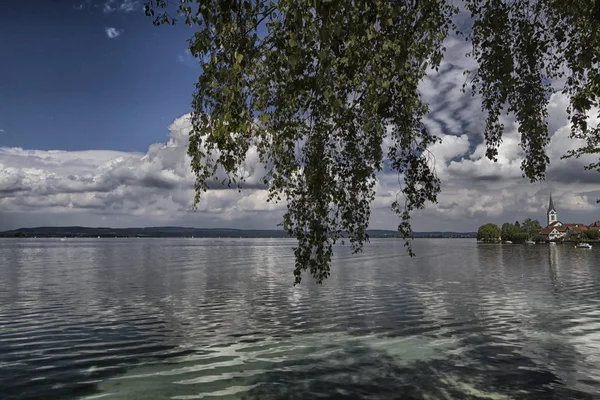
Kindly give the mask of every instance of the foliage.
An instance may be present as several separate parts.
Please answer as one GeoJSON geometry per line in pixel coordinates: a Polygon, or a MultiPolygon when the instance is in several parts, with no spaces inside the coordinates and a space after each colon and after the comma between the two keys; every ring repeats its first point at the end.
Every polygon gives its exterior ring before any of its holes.
{"type": "Polygon", "coordinates": [[[600,230],[594,229],[589,229],[585,231],[583,231],[582,235],[585,239],[590,240],[599,240],[600,238],[600,230]]]}
{"type": "Polygon", "coordinates": [[[502,225],[501,234],[502,240],[517,243],[521,243],[527,240],[541,241],[541,237],[539,233],[542,228],[539,221],[528,218],[521,225],[517,220],[515,224],[505,223],[502,225]]]}
{"type": "MultiPolygon", "coordinates": [[[[410,213],[436,201],[441,187],[427,149],[438,140],[421,122],[429,110],[416,89],[429,68],[438,69],[445,50],[442,42],[455,27],[452,21],[458,10],[451,1],[433,0],[399,2],[388,0],[234,0],[180,0],[173,11],[168,0],[148,0],[145,9],[156,25],[176,23],[172,11],[180,15],[186,24],[197,27],[189,45],[202,67],[193,98],[192,129],[188,149],[196,179],[195,205],[219,171],[227,174],[223,184],[243,186],[245,172],[241,166],[250,147],[256,145],[262,162],[267,166],[263,180],[271,201],[286,200],[288,209],[283,219],[284,229],[299,241],[295,251],[295,283],[300,283],[302,272],[308,270],[319,282],[328,277],[333,245],[347,232],[354,252],[362,250],[375,193],[376,175],[383,167],[384,159],[398,173],[402,196],[392,203],[392,208],[400,217],[399,230],[405,239],[410,238],[410,213]]],[[[472,56],[478,61],[479,69],[469,72],[471,79],[465,87],[482,96],[487,119],[485,134],[488,158],[495,160],[504,129],[498,118],[505,112],[514,113],[521,130],[521,146],[526,153],[521,168],[531,182],[543,178],[548,160],[544,150],[548,140],[546,109],[551,88],[548,80],[566,77],[565,92],[571,95],[573,134],[581,136],[590,145],[583,152],[593,152],[598,146],[592,139],[598,130],[588,130],[583,118],[598,94],[598,43],[595,0],[572,1],[544,0],[466,0],[467,9],[473,14],[473,29],[465,34],[473,44],[472,56]]]]}
{"type": "Polygon", "coordinates": [[[534,234],[536,235],[530,237],[530,240],[532,240],[537,243],[541,242],[545,242],[547,238],[541,235],[537,234],[534,234]]]}
{"type": "MultiPolygon", "coordinates": [[[[478,62],[479,69],[471,72],[471,89],[483,97],[482,110],[488,114],[485,132],[488,157],[495,159],[502,137],[503,127],[498,118],[505,112],[513,113],[520,127],[522,148],[526,154],[521,166],[525,175],[531,179],[542,176],[549,160],[544,149],[549,142],[547,123],[547,106],[550,96],[555,91],[551,82],[564,81],[563,92],[569,96],[570,104],[568,109],[571,126],[571,136],[585,141],[585,147],[566,153],[565,157],[579,157],[584,154],[600,154],[600,131],[598,126],[589,127],[587,115],[598,102],[600,94],[600,3],[596,0],[464,0],[474,20],[473,29],[466,38],[473,43],[472,55],[478,62]]],[[[586,169],[600,169],[600,162],[588,165],[586,169]]]]}
{"type": "Polygon", "coordinates": [[[526,232],[530,237],[534,237],[537,236],[542,229],[542,227],[539,221],[537,220],[533,220],[527,217],[521,226],[522,230],[526,232]]]}
{"type": "Polygon", "coordinates": [[[489,223],[483,225],[479,227],[477,234],[477,240],[487,242],[496,241],[500,238],[501,234],[500,228],[495,224],[489,223]]]}
{"type": "MultiPolygon", "coordinates": [[[[421,122],[428,110],[416,88],[429,66],[436,69],[442,60],[443,42],[450,27],[455,7],[433,0],[412,3],[365,0],[353,2],[281,0],[277,2],[252,1],[183,1],[179,7],[187,22],[199,27],[189,45],[193,55],[202,61],[202,70],[194,97],[189,152],[196,177],[196,202],[208,187],[208,181],[221,167],[227,175],[226,184],[243,184],[243,172],[240,168],[251,145],[257,145],[262,163],[269,165],[264,182],[270,190],[269,200],[286,199],[288,208],[283,220],[283,229],[297,238],[295,280],[299,284],[303,270],[308,270],[319,282],[328,277],[333,245],[347,231],[354,251],[359,251],[367,238],[366,230],[375,193],[376,173],[382,169],[384,157],[393,169],[404,177],[403,201],[395,201],[391,206],[402,218],[398,229],[408,238],[410,234],[410,212],[436,200],[440,187],[429,160],[428,148],[438,140],[421,122]],[[385,140],[390,148],[382,149],[385,140]]],[[[158,23],[168,21],[159,15],[158,23]]]]}
{"type": "Polygon", "coordinates": [[[511,240],[515,230],[515,228],[513,224],[507,222],[502,225],[501,230],[501,239],[504,241],[511,240]]]}
{"type": "Polygon", "coordinates": [[[27,237],[29,236],[22,232],[6,232],[2,234],[1,233],[0,237],[6,237],[23,238],[27,237]]]}
{"type": "Polygon", "coordinates": [[[514,243],[522,243],[528,240],[530,237],[527,233],[521,230],[517,230],[517,231],[513,233],[511,241],[514,243]]]}
{"type": "Polygon", "coordinates": [[[503,223],[501,231],[501,237],[503,241],[509,241],[517,243],[525,241],[529,239],[530,235],[518,225],[518,220],[515,224],[507,223],[503,223]]]}

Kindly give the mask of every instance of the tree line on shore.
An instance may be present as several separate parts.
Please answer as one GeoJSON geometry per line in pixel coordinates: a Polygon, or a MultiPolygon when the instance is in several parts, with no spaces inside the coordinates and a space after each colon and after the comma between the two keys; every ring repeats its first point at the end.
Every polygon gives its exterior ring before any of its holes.
{"type": "Polygon", "coordinates": [[[520,243],[530,240],[538,242],[545,239],[540,234],[542,227],[538,220],[534,220],[527,218],[521,225],[517,220],[514,224],[507,222],[503,224],[501,228],[492,223],[485,224],[479,227],[477,235],[477,240],[486,242],[505,241],[520,243]]]}
{"type": "MultiPolygon", "coordinates": [[[[521,225],[518,220],[513,224],[507,222],[503,224],[501,228],[492,223],[485,224],[479,227],[476,240],[486,242],[509,241],[515,243],[522,243],[528,240],[536,242],[541,242],[549,239],[539,234],[542,228],[538,220],[534,220],[527,218],[521,225]]],[[[600,240],[600,230],[594,229],[587,229],[569,238],[591,241],[600,240]]]]}

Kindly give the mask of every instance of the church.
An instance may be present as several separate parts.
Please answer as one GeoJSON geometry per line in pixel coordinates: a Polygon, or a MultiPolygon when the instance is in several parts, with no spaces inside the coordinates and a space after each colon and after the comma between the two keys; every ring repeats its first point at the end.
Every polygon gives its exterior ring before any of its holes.
{"type": "Polygon", "coordinates": [[[600,221],[595,222],[589,226],[584,224],[570,223],[566,223],[564,224],[558,220],[558,214],[553,202],[552,196],[550,193],[549,203],[547,211],[547,226],[540,231],[540,235],[550,240],[554,240],[571,237],[572,236],[577,235],[589,229],[600,229],[600,221]]]}

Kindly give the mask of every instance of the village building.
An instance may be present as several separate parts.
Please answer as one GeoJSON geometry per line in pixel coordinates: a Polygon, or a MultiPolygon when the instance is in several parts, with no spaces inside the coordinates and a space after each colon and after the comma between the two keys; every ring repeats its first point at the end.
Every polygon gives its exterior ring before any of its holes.
{"type": "Polygon", "coordinates": [[[593,223],[589,226],[588,225],[588,229],[595,230],[600,230],[600,221],[597,221],[593,223]]]}
{"type": "Polygon", "coordinates": [[[549,240],[554,240],[576,236],[589,229],[600,230],[600,221],[597,221],[588,226],[581,223],[563,223],[559,221],[557,211],[553,203],[552,195],[550,193],[549,203],[547,211],[547,226],[540,231],[540,235],[549,240]]]}

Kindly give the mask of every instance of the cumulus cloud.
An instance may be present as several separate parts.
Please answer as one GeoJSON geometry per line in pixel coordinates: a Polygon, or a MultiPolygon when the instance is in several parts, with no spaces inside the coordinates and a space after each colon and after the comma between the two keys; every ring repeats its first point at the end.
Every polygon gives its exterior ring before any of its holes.
{"type": "MultiPolygon", "coordinates": [[[[264,170],[255,148],[250,149],[242,169],[248,183],[242,192],[224,187],[217,181],[212,182],[196,212],[192,211],[194,179],[187,154],[188,135],[191,128],[190,115],[182,115],[169,126],[169,139],[164,143],[151,144],[144,153],[105,151],[49,151],[0,148],[0,229],[39,225],[90,225],[116,226],[180,225],[207,227],[276,228],[286,205],[267,203],[267,192],[261,180],[264,170]]],[[[432,111],[423,122],[442,141],[429,148],[436,171],[442,181],[442,192],[438,198],[439,202],[414,214],[413,228],[420,231],[443,230],[465,231],[474,230],[483,223],[522,220],[529,217],[544,222],[548,196],[551,191],[562,222],[588,223],[600,219],[600,209],[595,200],[600,197],[600,174],[582,169],[594,158],[561,159],[568,149],[579,147],[579,143],[569,138],[569,127],[565,110],[569,100],[561,93],[551,96],[548,121],[552,140],[546,150],[551,160],[546,181],[533,184],[522,178],[520,166],[523,157],[517,125],[509,118],[504,118],[505,136],[498,150],[498,163],[486,159],[480,99],[459,91],[465,79],[461,71],[474,68],[473,61],[465,57],[469,44],[451,36],[446,42],[447,54],[439,72],[431,71],[418,88],[432,111]]],[[[399,177],[392,171],[387,170],[378,177],[376,198],[372,206],[371,227],[395,229],[398,219],[390,212],[390,205],[398,197],[399,177]]],[[[107,28],[107,35],[114,38],[120,33],[114,28],[107,28]]]]}
{"type": "MultiPolygon", "coordinates": [[[[188,137],[191,126],[189,115],[184,115],[173,122],[169,128],[169,140],[165,143],[151,144],[145,153],[136,153],[109,151],[82,151],[78,152],[27,150],[19,148],[0,148],[0,205],[4,211],[9,210],[15,216],[28,214],[30,221],[32,213],[37,213],[40,218],[36,225],[59,222],[65,225],[75,215],[93,225],[101,223],[114,226],[170,224],[178,224],[215,227],[222,226],[234,227],[245,221],[245,227],[253,226],[258,221],[260,226],[275,228],[280,219],[283,205],[268,203],[266,189],[261,180],[264,170],[255,148],[250,149],[242,171],[247,183],[242,193],[224,186],[218,181],[212,182],[196,212],[192,211],[194,180],[187,151],[188,137]]],[[[224,178],[224,171],[219,171],[220,177],[224,178]]]]}
{"type": "Polygon", "coordinates": [[[105,27],[105,32],[109,39],[114,39],[120,36],[123,32],[122,28],[121,30],[120,30],[113,27],[105,27]]]}
{"type": "MultiPolygon", "coordinates": [[[[548,122],[551,141],[546,150],[550,158],[546,181],[533,184],[523,178],[520,167],[524,154],[519,146],[520,137],[515,120],[504,116],[505,134],[498,150],[498,163],[485,158],[484,129],[484,116],[481,110],[481,100],[478,96],[472,97],[470,93],[462,94],[460,88],[465,81],[464,70],[473,70],[476,66],[473,60],[464,56],[472,45],[455,37],[449,37],[446,41],[447,51],[439,72],[431,71],[419,87],[425,101],[430,105],[431,113],[424,121],[429,130],[440,137],[443,143],[431,146],[435,168],[442,182],[442,192],[438,198],[439,202],[418,213],[415,219],[415,228],[429,230],[436,225],[442,229],[462,230],[473,229],[485,222],[511,221],[528,217],[538,219],[544,224],[548,197],[551,191],[559,211],[559,218],[564,221],[591,222],[600,218],[600,209],[596,201],[600,187],[600,174],[593,171],[585,171],[583,167],[594,160],[594,156],[585,156],[578,159],[561,160],[568,150],[579,147],[582,143],[569,138],[570,128],[567,118],[568,97],[560,93],[553,94],[548,107],[549,115],[548,122]]],[[[592,110],[591,115],[597,116],[597,110],[592,110]]]]}
{"type": "MultiPolygon", "coordinates": [[[[106,151],[49,151],[0,148],[0,207],[12,216],[10,228],[24,225],[69,224],[124,226],[173,224],[212,227],[277,228],[285,206],[267,202],[267,191],[261,181],[264,170],[255,148],[251,148],[241,169],[248,183],[242,192],[224,187],[218,181],[211,184],[196,212],[192,211],[194,177],[190,170],[187,152],[188,136],[191,126],[189,115],[183,115],[170,125],[168,142],[151,144],[145,153],[106,151]]],[[[499,163],[486,160],[483,153],[484,145],[475,134],[460,132],[452,134],[439,133],[442,142],[430,147],[443,187],[438,203],[416,214],[414,222],[416,230],[472,230],[485,221],[510,221],[532,217],[543,221],[548,193],[551,188],[562,219],[585,223],[599,218],[594,192],[600,188],[597,173],[584,172],[580,160],[560,160],[564,143],[567,128],[563,125],[553,135],[553,142],[549,148],[553,166],[549,173],[560,178],[544,183],[530,184],[520,176],[516,126],[512,126],[499,150],[499,163]],[[553,171],[562,171],[572,177],[590,174],[590,178],[568,181],[553,171]]],[[[396,222],[389,209],[398,192],[398,176],[392,172],[380,174],[377,186],[377,196],[373,204],[372,227],[394,229],[396,222]]]]}

